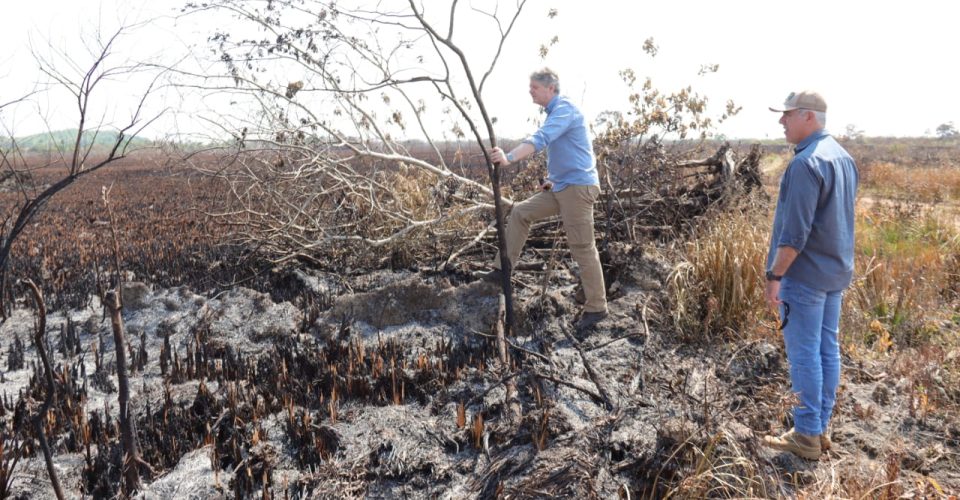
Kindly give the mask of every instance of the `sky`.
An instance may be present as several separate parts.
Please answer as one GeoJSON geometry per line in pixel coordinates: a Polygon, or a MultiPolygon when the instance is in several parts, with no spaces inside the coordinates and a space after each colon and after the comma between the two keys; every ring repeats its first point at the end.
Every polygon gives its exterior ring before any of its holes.
{"type": "MultiPolygon", "coordinates": [[[[641,79],[650,76],[655,87],[667,93],[689,85],[709,99],[708,115],[720,115],[728,99],[742,107],[741,113],[718,126],[715,132],[732,139],[777,139],[783,132],[769,106],[780,104],[792,90],[818,90],[828,102],[827,129],[841,135],[850,125],[870,136],[920,136],[933,134],[939,124],[950,122],[960,125],[960,101],[954,97],[960,85],[960,66],[954,62],[960,43],[954,23],[960,16],[960,3],[940,0],[887,1],[811,0],[802,3],[767,0],[677,0],[656,2],[600,0],[529,0],[485,93],[502,137],[520,137],[532,131],[530,120],[538,111],[526,92],[529,72],[545,65],[559,72],[562,92],[578,104],[589,119],[606,110],[626,110],[627,89],[617,73],[631,67],[641,79]],[[652,58],[640,48],[651,36],[659,50],[652,58]],[[557,41],[543,60],[537,48],[556,35],[557,41]],[[718,64],[717,73],[697,75],[704,64],[718,64]],[[558,15],[550,20],[546,14],[553,7],[558,15]]],[[[32,90],[40,80],[31,52],[57,48],[81,60],[84,36],[87,40],[96,27],[154,18],[153,23],[130,34],[118,48],[119,56],[178,62],[185,54],[202,55],[206,52],[205,38],[215,27],[195,19],[174,18],[183,0],[7,0],[0,24],[0,105],[32,90]]],[[[29,105],[0,110],[0,124],[18,134],[75,126],[75,106],[69,99],[45,93],[31,97],[29,105]]],[[[145,134],[160,137],[169,129],[188,130],[197,125],[193,104],[180,101],[181,92],[168,89],[149,103],[149,111],[168,110],[145,134]]],[[[145,82],[126,78],[111,83],[96,103],[98,116],[117,123],[129,115],[133,95],[145,82]]],[[[483,23],[466,24],[465,47],[483,53],[483,23]]],[[[473,0],[472,5],[490,4],[491,0],[473,0]]],[[[440,2],[429,0],[428,9],[440,2]]]]}

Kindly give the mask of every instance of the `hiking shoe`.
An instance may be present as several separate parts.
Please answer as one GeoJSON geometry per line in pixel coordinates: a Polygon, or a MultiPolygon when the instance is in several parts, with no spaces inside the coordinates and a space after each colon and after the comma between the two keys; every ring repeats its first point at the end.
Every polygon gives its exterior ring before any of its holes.
{"type": "Polygon", "coordinates": [[[582,305],[586,303],[586,298],[584,289],[582,287],[578,287],[574,295],[574,301],[578,304],[582,305]]]}
{"type": "Polygon", "coordinates": [[[576,326],[577,330],[580,331],[591,329],[608,316],[608,312],[604,311],[599,311],[597,312],[584,312],[576,326]]]}
{"type": "Polygon", "coordinates": [[[826,433],[820,435],[820,442],[821,452],[825,452],[831,449],[832,445],[832,442],[829,437],[826,433]]]}
{"type": "Polygon", "coordinates": [[[481,273],[479,277],[484,281],[490,283],[494,284],[498,284],[502,283],[503,272],[499,269],[494,269],[487,272],[481,273]]]}
{"type": "Polygon", "coordinates": [[[783,451],[790,452],[802,458],[810,460],[819,460],[821,453],[821,436],[809,436],[795,432],[794,428],[779,436],[764,436],[763,441],[766,446],[783,451]]]}

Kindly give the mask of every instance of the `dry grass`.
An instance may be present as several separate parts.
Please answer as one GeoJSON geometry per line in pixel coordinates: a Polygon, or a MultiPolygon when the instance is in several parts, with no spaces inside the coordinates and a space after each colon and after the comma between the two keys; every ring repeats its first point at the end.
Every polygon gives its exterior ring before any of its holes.
{"type": "Polygon", "coordinates": [[[667,462],[675,461],[684,469],[683,478],[665,494],[663,498],[767,498],[774,497],[775,487],[769,475],[763,473],[762,465],[749,458],[749,454],[736,439],[724,430],[706,439],[699,440],[692,437],[679,445],[668,458],[667,462]]]}
{"type": "Polygon", "coordinates": [[[952,315],[950,304],[956,295],[951,285],[957,282],[957,256],[960,249],[960,236],[953,221],[948,221],[917,205],[875,203],[857,210],[858,233],[855,281],[848,292],[843,327],[845,343],[852,348],[884,353],[895,347],[916,347],[937,340],[944,315],[948,318],[952,315]]]}
{"type": "Polygon", "coordinates": [[[960,199],[960,168],[949,166],[936,166],[910,167],[888,162],[861,164],[861,187],[865,193],[871,196],[919,201],[933,203],[960,199]]]}
{"type": "Polygon", "coordinates": [[[689,336],[710,336],[717,333],[723,333],[732,337],[747,337],[757,332],[758,319],[765,315],[762,294],[769,233],[767,217],[754,211],[724,214],[684,245],[683,258],[671,277],[671,287],[676,303],[674,317],[678,328],[689,336]]]}

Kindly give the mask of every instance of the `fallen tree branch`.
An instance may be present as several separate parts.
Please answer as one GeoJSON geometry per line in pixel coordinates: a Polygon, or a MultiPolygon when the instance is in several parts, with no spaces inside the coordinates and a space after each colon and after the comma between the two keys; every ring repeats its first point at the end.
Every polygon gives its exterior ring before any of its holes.
{"type": "Polygon", "coordinates": [[[563,333],[571,342],[579,354],[582,362],[591,380],[598,389],[602,401],[608,411],[613,411],[615,407],[607,389],[601,378],[587,358],[580,342],[567,330],[563,329],[563,333]]]}
{"type": "Polygon", "coordinates": [[[580,391],[589,396],[596,401],[601,403],[605,402],[604,397],[592,390],[575,383],[557,377],[552,375],[541,372],[534,372],[534,375],[539,378],[580,391]]]}
{"type": "Polygon", "coordinates": [[[466,251],[480,243],[491,230],[495,229],[496,223],[491,223],[484,228],[476,237],[467,244],[452,254],[448,258],[440,268],[446,268],[457,258],[466,251]]]}
{"type": "MultiPolygon", "coordinates": [[[[512,342],[508,339],[506,339],[507,343],[511,348],[515,349],[524,353],[535,357],[553,366],[554,365],[553,361],[546,356],[542,354],[535,351],[530,350],[512,342]]],[[[480,332],[476,330],[471,330],[472,333],[488,338],[496,338],[496,335],[487,334],[480,332]]]]}

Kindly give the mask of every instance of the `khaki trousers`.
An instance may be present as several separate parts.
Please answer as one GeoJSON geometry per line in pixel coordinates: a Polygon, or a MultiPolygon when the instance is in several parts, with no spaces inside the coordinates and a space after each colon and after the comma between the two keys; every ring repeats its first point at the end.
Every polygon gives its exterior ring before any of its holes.
{"type": "MultiPolygon", "coordinates": [[[[605,312],[607,308],[602,270],[594,235],[593,205],[600,193],[600,188],[596,186],[571,185],[559,192],[543,191],[515,205],[510,214],[506,229],[506,240],[508,255],[512,266],[516,264],[529,233],[530,225],[534,222],[551,216],[560,215],[567,237],[572,256],[580,267],[582,283],[586,298],[585,312],[605,312]]],[[[493,267],[500,268],[500,258],[498,254],[493,267]]]]}

